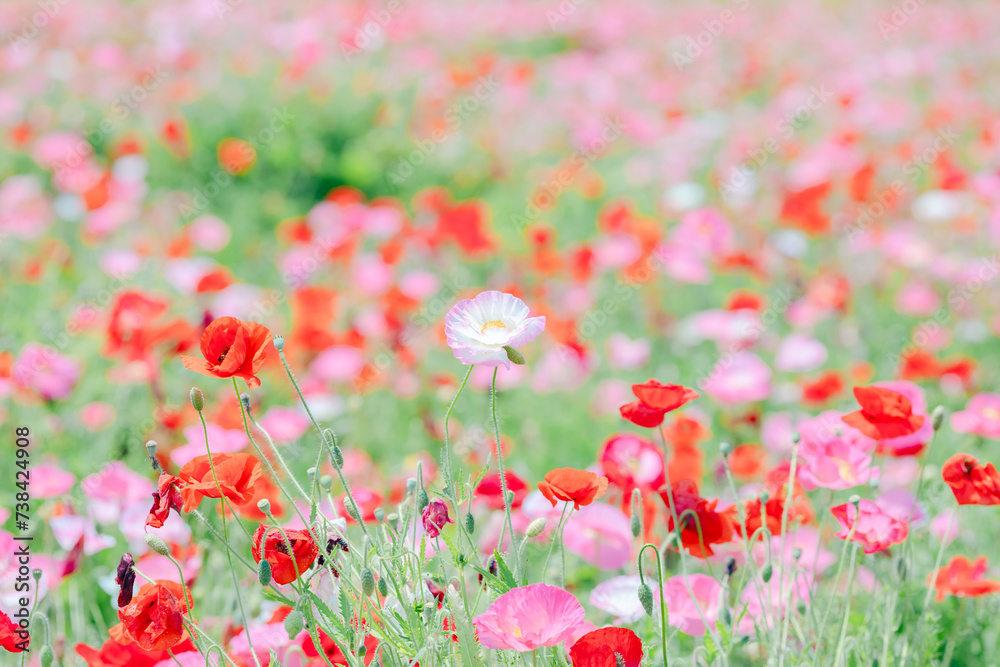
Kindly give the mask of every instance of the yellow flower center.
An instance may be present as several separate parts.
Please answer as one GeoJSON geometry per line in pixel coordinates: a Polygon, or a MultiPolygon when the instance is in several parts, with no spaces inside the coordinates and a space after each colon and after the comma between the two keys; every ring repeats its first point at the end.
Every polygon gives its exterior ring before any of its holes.
{"type": "Polygon", "coordinates": [[[519,626],[515,626],[514,632],[514,636],[517,638],[522,638],[522,634],[521,630],[519,626]]]}
{"type": "Polygon", "coordinates": [[[484,324],[481,330],[481,334],[484,333],[487,329],[496,328],[506,329],[506,325],[502,321],[498,320],[490,320],[484,324]]]}
{"type": "Polygon", "coordinates": [[[988,418],[993,420],[1000,419],[1000,411],[995,408],[989,407],[983,410],[983,414],[988,418]]]}

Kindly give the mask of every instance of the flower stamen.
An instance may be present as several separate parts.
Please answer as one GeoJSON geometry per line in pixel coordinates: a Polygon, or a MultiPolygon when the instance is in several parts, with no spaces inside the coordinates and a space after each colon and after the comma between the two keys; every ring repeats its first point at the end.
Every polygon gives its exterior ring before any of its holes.
{"type": "Polygon", "coordinates": [[[497,320],[490,320],[485,323],[481,329],[481,334],[485,333],[486,329],[494,328],[498,328],[505,329],[507,328],[503,321],[497,320]]]}

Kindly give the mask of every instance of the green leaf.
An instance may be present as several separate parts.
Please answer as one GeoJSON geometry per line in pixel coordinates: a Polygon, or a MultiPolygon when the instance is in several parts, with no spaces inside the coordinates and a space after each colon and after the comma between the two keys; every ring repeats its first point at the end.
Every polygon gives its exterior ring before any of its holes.
{"type": "Polygon", "coordinates": [[[499,571],[502,579],[508,587],[508,589],[517,587],[516,581],[511,571],[498,550],[494,550],[494,556],[497,562],[499,571]]]}

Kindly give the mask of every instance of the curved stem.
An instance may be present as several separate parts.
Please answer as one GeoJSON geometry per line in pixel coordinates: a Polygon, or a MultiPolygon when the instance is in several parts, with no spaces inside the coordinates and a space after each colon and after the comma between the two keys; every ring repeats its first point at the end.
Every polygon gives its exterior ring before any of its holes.
{"type": "MultiPolygon", "coordinates": [[[[506,472],[500,438],[499,427],[496,414],[496,381],[499,365],[494,370],[491,386],[491,407],[497,454],[498,467],[504,503],[504,509],[506,525],[511,535],[512,551],[515,555],[514,572],[516,579],[520,580],[520,562],[516,555],[518,551],[517,546],[517,537],[513,528],[511,514],[511,500],[508,496],[508,489],[506,479],[506,472]]],[[[498,552],[502,551],[504,538],[502,533],[497,549],[498,552]]]]}
{"type": "Polygon", "coordinates": [[[569,502],[566,502],[555,531],[541,572],[540,583],[544,583],[547,570],[554,548],[556,541],[561,541],[561,531],[569,506],[569,502]]]}
{"type": "Polygon", "coordinates": [[[656,557],[660,604],[661,618],[661,646],[663,663],[664,667],[668,667],[669,664],[666,646],[667,638],[666,630],[667,626],[668,615],[663,588],[663,578],[661,560],[660,554],[655,545],[647,543],[640,550],[638,557],[639,565],[638,569],[641,583],[645,585],[643,570],[641,562],[644,553],[647,548],[652,548],[656,557]]]}

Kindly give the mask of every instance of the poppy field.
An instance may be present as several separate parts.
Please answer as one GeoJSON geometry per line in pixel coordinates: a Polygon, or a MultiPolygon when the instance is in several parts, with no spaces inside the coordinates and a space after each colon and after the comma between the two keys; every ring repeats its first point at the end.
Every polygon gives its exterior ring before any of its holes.
{"type": "Polygon", "coordinates": [[[11,0],[0,5],[0,667],[74,667],[739,667],[1000,666],[1000,245],[1000,14],[991,2],[540,0],[294,0],[11,0]]]}

